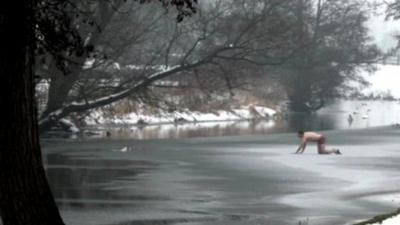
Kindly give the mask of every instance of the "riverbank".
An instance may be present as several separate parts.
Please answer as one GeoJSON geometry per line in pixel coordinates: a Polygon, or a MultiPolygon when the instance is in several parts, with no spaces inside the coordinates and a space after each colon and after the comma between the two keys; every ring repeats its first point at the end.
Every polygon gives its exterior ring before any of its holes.
{"type": "Polygon", "coordinates": [[[328,138],[328,144],[340,148],[344,155],[321,156],[316,154],[316,146],[309,145],[304,155],[292,155],[298,143],[294,133],[287,133],[260,135],[164,140],[154,140],[120,139],[116,137],[100,139],[81,139],[77,140],[53,139],[43,140],[44,152],[50,182],[66,222],[71,225],[86,224],[106,225],[127,224],[172,224],[221,225],[227,224],[244,225],[261,224],[292,225],[302,221],[308,221],[308,225],[336,225],[353,224],[382,213],[394,211],[400,203],[400,194],[398,190],[400,162],[400,129],[389,127],[333,131],[324,131],[328,138]]]}
{"type": "Polygon", "coordinates": [[[396,225],[400,224],[400,208],[396,211],[391,213],[379,215],[369,220],[355,224],[353,225],[396,225]]]}
{"type": "Polygon", "coordinates": [[[182,117],[178,114],[171,113],[161,119],[165,122],[160,124],[160,118],[157,113],[152,116],[155,119],[145,120],[153,122],[138,125],[136,121],[141,119],[140,115],[148,115],[146,114],[132,114],[130,120],[126,114],[122,117],[101,115],[100,117],[93,116],[89,126],[82,126],[79,134],[67,134],[73,137],[88,136],[99,138],[110,136],[118,138],[147,139],[184,138],[194,137],[215,136],[246,135],[268,134],[275,133],[294,132],[299,129],[310,130],[329,130],[360,129],[388,125],[400,124],[400,105],[398,102],[384,101],[359,101],[355,100],[351,101],[346,101],[338,101],[315,113],[305,114],[298,113],[286,114],[281,114],[279,109],[277,113],[270,109],[259,110],[255,117],[251,117],[249,107],[240,109],[235,115],[229,118],[225,117],[227,111],[222,112],[209,115],[204,113],[195,120],[193,119],[197,113],[188,113],[182,117]],[[94,118],[99,118],[101,123],[94,122],[94,118]]]}
{"type": "Polygon", "coordinates": [[[167,110],[159,109],[154,109],[157,111],[150,112],[143,110],[117,115],[108,114],[100,110],[94,111],[86,117],[85,122],[88,126],[101,125],[130,125],[143,126],[150,125],[191,123],[204,122],[211,122],[234,121],[253,119],[271,119],[277,116],[277,111],[268,107],[253,105],[249,105],[247,106],[243,106],[239,108],[235,108],[223,110],[222,109],[206,112],[192,111],[185,109],[169,112],[167,110]]]}

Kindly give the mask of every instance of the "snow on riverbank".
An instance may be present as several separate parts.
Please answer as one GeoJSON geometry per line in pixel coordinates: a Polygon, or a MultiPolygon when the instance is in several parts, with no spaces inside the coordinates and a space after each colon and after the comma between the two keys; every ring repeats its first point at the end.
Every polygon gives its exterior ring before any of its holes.
{"type": "Polygon", "coordinates": [[[363,222],[355,224],[357,225],[399,225],[400,223],[400,213],[399,215],[400,209],[396,212],[385,215],[381,215],[377,216],[370,220],[363,222]],[[387,219],[384,219],[385,218],[387,219]],[[378,222],[375,222],[376,221],[378,222]]]}
{"type": "Polygon", "coordinates": [[[397,215],[397,216],[389,218],[381,222],[370,224],[371,225],[399,225],[400,223],[400,215],[397,215]]]}
{"type": "Polygon", "coordinates": [[[198,112],[196,111],[182,110],[174,112],[160,111],[156,114],[152,114],[141,112],[133,112],[128,114],[117,116],[106,116],[103,111],[98,110],[94,111],[87,117],[85,121],[88,125],[109,124],[121,125],[125,124],[132,125],[163,124],[172,123],[195,122],[227,121],[238,120],[269,118],[273,118],[277,113],[276,111],[270,108],[262,106],[247,106],[236,109],[226,110],[218,110],[211,113],[198,112]]]}

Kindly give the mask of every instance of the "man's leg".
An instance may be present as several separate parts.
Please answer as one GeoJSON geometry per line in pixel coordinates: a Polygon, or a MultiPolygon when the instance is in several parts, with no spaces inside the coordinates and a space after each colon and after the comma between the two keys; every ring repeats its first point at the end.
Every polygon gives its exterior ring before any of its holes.
{"type": "Polygon", "coordinates": [[[318,153],[321,154],[340,154],[339,150],[337,149],[326,149],[326,145],[324,144],[318,144],[318,153]]]}

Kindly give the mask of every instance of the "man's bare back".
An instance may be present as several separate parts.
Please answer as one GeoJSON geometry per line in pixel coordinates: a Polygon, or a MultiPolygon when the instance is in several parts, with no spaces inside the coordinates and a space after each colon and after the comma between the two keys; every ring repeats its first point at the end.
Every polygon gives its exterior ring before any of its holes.
{"type": "Polygon", "coordinates": [[[302,141],[306,141],[317,142],[323,137],[323,135],[315,132],[304,132],[302,139],[302,141]]]}

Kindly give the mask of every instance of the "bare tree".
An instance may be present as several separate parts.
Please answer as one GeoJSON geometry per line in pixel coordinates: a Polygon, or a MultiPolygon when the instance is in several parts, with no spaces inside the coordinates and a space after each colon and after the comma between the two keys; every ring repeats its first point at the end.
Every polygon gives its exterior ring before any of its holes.
{"type": "Polygon", "coordinates": [[[297,43],[299,51],[293,57],[282,69],[280,80],[286,87],[291,109],[295,111],[300,111],[305,112],[317,110],[325,105],[326,102],[339,95],[339,87],[343,87],[345,81],[353,80],[362,82],[362,78],[358,75],[357,70],[361,67],[372,69],[372,64],[376,59],[379,53],[375,45],[370,44],[370,41],[365,23],[368,18],[368,6],[365,1],[343,1],[341,0],[329,1],[320,0],[316,2],[307,0],[298,0],[294,10],[294,20],[297,21],[297,43]]]}
{"type": "MultiPolygon", "coordinates": [[[[225,68],[230,67],[234,64],[266,66],[280,64],[290,55],[293,46],[287,37],[291,34],[286,18],[291,1],[266,0],[248,1],[240,1],[217,1],[203,5],[203,10],[190,20],[175,24],[165,19],[171,15],[166,15],[162,9],[154,13],[154,5],[151,11],[142,10],[138,13],[125,12],[120,10],[113,14],[113,19],[109,16],[107,26],[102,27],[103,32],[101,38],[90,40],[97,40],[93,50],[97,55],[93,58],[94,64],[88,68],[82,66],[89,59],[88,55],[80,62],[78,67],[66,68],[74,73],[60,79],[67,79],[67,85],[62,88],[52,87],[58,78],[51,78],[49,97],[49,101],[46,109],[40,118],[40,126],[42,130],[46,130],[53,126],[62,118],[72,113],[80,113],[98,107],[104,106],[128,97],[139,94],[153,85],[157,81],[175,76],[192,76],[199,78],[205,78],[203,71],[210,71],[229,87],[235,86],[230,80],[241,73],[227,74],[225,68]],[[125,21],[141,21],[149,15],[152,17],[133,29],[126,27],[125,21]]],[[[107,6],[97,5],[97,9],[102,12],[110,12],[105,15],[112,15],[111,10],[107,6]]],[[[125,10],[135,10],[137,5],[123,6],[125,10]]]]}

